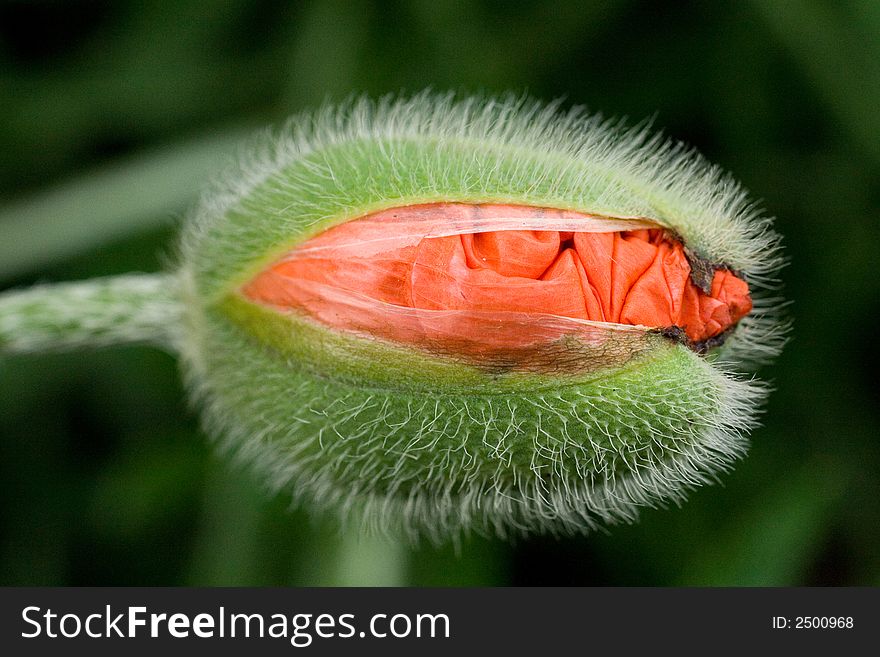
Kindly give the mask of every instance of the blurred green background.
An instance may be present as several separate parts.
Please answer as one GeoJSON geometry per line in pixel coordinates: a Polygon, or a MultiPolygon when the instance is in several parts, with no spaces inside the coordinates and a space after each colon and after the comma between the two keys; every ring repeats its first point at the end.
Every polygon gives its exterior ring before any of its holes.
{"type": "Polygon", "coordinates": [[[0,361],[0,584],[269,584],[343,584],[880,585],[880,442],[877,323],[880,312],[877,236],[880,184],[880,7],[876,0],[672,2],[539,2],[330,0],[302,2],[220,0],[0,2],[0,288],[162,267],[172,256],[176,227],[206,180],[219,171],[243,134],[325,100],[404,90],[521,91],[637,121],[647,117],[737,175],[778,223],[792,262],[783,275],[794,318],[793,339],[777,363],[761,372],[777,386],[749,456],[717,485],[695,491],[681,508],[644,511],[641,522],[574,539],[536,538],[509,543],[472,537],[456,548],[416,548],[342,532],[262,493],[259,482],[213,454],[185,400],[174,359],[144,347],[0,361]]]}

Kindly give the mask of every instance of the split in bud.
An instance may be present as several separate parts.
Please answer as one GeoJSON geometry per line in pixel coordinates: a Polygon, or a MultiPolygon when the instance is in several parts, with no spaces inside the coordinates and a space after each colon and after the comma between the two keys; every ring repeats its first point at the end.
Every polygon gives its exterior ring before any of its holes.
{"type": "MultiPolygon", "coordinates": [[[[498,354],[552,349],[558,341],[568,336],[602,345],[619,325],[666,329],[670,336],[677,330],[694,346],[704,345],[729,331],[752,307],[746,282],[725,268],[714,267],[705,290],[698,286],[682,244],[672,239],[666,231],[643,220],[611,220],[569,211],[506,205],[472,205],[447,203],[393,208],[339,225],[301,244],[242,288],[246,297],[283,311],[302,312],[334,329],[352,331],[440,353],[463,357],[478,365],[498,354]],[[615,224],[629,229],[614,231],[615,224]]],[[[586,370],[595,365],[587,359],[582,365],[586,370]]]]}

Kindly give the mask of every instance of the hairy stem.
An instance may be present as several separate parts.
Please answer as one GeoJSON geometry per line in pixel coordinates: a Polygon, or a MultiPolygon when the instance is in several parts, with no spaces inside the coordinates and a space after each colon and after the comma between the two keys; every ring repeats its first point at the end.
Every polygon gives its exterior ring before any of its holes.
{"type": "Polygon", "coordinates": [[[127,343],[153,344],[170,350],[174,349],[176,332],[180,324],[181,304],[178,297],[176,277],[168,274],[136,274],[86,280],[78,282],[42,285],[22,290],[14,290],[0,294],[0,353],[27,353],[53,351],[127,343]]]}

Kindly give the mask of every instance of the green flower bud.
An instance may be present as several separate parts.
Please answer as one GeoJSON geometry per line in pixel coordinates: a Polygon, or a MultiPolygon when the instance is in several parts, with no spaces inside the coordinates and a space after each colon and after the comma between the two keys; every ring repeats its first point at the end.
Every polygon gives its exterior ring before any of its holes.
{"type": "MultiPolygon", "coordinates": [[[[467,529],[504,535],[532,532],[584,532],[602,522],[634,520],[640,507],[680,501],[688,489],[713,479],[744,452],[767,386],[736,372],[776,354],[783,343],[778,300],[767,295],[781,261],[778,237],[738,185],[690,150],[639,130],[623,131],[599,118],[515,98],[461,100],[424,94],[410,99],[353,103],[294,118],[281,133],[270,135],[201,202],[186,224],[180,248],[179,288],[183,303],[183,323],[174,334],[190,389],[203,411],[207,429],[223,446],[264,473],[274,488],[291,490],[295,500],[311,507],[364,518],[367,524],[442,541],[467,529]],[[708,290],[714,271],[736,272],[750,287],[754,309],[718,338],[695,343],[680,327],[632,325],[615,321],[586,322],[584,333],[498,355],[391,337],[385,333],[342,329],[305,312],[288,312],[250,297],[244,289],[268,268],[334,228],[388,210],[433,204],[499,205],[563,211],[589,218],[593,231],[620,231],[625,224],[654,227],[671,244],[684,245],[695,287],[708,290]]],[[[400,321],[397,309],[388,312],[388,327],[400,321]]],[[[513,325],[493,324],[501,334],[513,325]]],[[[558,230],[535,223],[531,230],[558,230]]]]}

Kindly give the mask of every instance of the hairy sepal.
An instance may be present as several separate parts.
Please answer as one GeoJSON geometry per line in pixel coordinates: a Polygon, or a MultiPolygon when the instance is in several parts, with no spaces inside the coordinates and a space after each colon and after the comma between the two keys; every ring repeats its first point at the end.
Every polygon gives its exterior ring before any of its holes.
{"type": "Polygon", "coordinates": [[[181,254],[207,294],[222,293],[229,283],[241,284],[297,244],[337,224],[392,207],[442,202],[524,204],[620,218],[645,218],[680,234],[692,249],[713,263],[723,263],[758,280],[770,279],[780,264],[779,239],[737,183],[689,149],[640,129],[626,130],[597,116],[587,116],[580,107],[560,116],[554,107],[513,97],[484,100],[423,96],[376,104],[363,99],[348,106],[329,107],[314,117],[294,117],[283,132],[266,136],[205,199],[186,227],[181,254]]]}
{"type": "Polygon", "coordinates": [[[641,507],[680,501],[688,489],[712,479],[746,451],[745,434],[751,427],[765,388],[715,368],[687,348],[662,340],[624,365],[600,369],[582,377],[556,378],[526,373],[490,374],[456,363],[431,362],[431,358],[416,354],[420,369],[405,361],[337,365],[327,369],[306,365],[293,353],[284,353],[228,319],[229,308],[222,305],[205,313],[202,339],[206,350],[190,355],[190,387],[205,406],[208,431],[221,437],[222,447],[264,474],[274,490],[292,490],[295,501],[380,531],[404,531],[408,536],[441,542],[471,531],[507,536],[536,532],[584,533],[600,523],[635,520],[641,507]]]}

